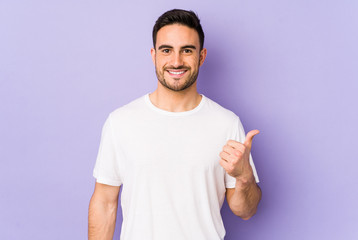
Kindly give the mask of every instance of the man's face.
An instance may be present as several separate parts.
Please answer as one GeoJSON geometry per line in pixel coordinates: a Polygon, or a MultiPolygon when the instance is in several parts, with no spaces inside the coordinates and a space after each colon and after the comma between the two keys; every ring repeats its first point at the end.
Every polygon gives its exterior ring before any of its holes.
{"type": "Polygon", "coordinates": [[[196,30],[183,25],[175,24],[162,27],[157,33],[157,39],[155,49],[151,49],[152,58],[155,65],[157,78],[162,85],[167,88],[174,91],[181,91],[193,85],[196,81],[199,72],[199,68],[204,62],[206,55],[206,49],[200,50],[199,36],[196,30]]]}

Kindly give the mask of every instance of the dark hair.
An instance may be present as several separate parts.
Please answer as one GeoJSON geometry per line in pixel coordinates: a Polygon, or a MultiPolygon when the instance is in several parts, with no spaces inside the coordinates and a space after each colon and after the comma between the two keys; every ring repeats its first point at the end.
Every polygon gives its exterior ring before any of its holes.
{"type": "Polygon", "coordinates": [[[153,28],[152,36],[153,40],[153,44],[154,48],[155,48],[157,36],[157,32],[163,27],[167,25],[176,24],[180,24],[196,30],[199,36],[200,46],[200,50],[204,49],[203,48],[204,42],[204,33],[198,17],[193,11],[189,11],[180,9],[173,9],[166,12],[159,17],[156,22],[153,28]]]}

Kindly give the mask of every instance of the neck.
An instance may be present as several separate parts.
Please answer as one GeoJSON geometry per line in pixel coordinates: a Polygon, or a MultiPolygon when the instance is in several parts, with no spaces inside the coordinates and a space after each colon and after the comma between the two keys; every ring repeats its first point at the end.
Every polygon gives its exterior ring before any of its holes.
{"type": "Polygon", "coordinates": [[[152,103],[157,107],[164,110],[172,112],[182,112],[192,110],[200,104],[202,97],[196,90],[197,89],[192,86],[182,91],[178,91],[178,92],[167,89],[161,88],[159,85],[158,88],[153,92],[149,94],[149,98],[152,103]]]}

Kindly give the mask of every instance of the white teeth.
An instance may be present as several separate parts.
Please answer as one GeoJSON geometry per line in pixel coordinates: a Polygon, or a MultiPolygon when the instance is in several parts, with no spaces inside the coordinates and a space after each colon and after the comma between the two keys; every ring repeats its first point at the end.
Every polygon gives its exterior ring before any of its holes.
{"type": "Polygon", "coordinates": [[[177,75],[183,74],[185,71],[177,72],[173,72],[169,71],[169,73],[177,75]]]}

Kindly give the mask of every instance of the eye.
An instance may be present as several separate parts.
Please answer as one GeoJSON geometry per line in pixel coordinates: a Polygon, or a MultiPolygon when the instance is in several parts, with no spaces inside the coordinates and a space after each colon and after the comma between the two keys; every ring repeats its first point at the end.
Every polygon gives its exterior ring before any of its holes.
{"type": "Polygon", "coordinates": [[[184,53],[192,53],[192,50],[190,49],[184,49],[184,51],[183,49],[184,53]]]}
{"type": "Polygon", "coordinates": [[[169,53],[171,51],[168,49],[163,49],[162,52],[165,53],[169,53]]]}

